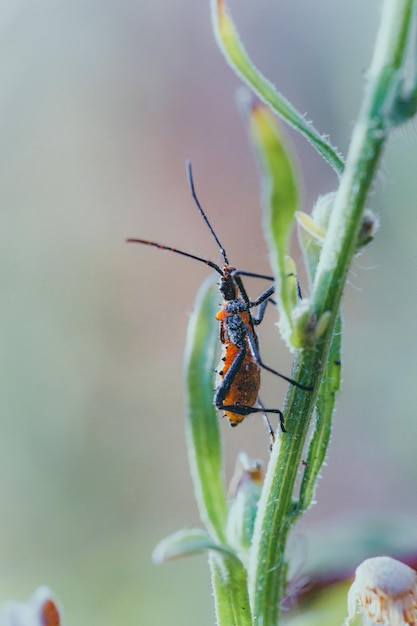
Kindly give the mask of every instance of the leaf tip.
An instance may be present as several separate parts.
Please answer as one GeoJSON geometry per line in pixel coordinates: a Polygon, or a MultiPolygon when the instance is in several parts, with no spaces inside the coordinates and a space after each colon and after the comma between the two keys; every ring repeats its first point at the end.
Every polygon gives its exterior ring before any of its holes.
{"type": "Polygon", "coordinates": [[[213,9],[214,19],[217,24],[220,31],[226,26],[226,9],[225,4],[223,0],[214,0],[213,5],[213,9]]]}

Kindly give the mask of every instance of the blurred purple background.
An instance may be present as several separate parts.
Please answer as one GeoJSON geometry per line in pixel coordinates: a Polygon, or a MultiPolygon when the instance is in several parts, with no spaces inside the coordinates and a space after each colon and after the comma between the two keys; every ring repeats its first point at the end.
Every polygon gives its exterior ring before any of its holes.
{"type": "MultiPolygon", "coordinates": [[[[1,349],[0,600],[27,597],[41,582],[50,585],[64,604],[67,624],[173,624],[206,626],[215,623],[205,556],[155,567],[150,552],[159,539],[181,527],[199,524],[187,464],[183,430],[183,352],[187,323],[197,287],[208,273],[204,267],[154,250],[124,245],[126,236],[145,237],[218,260],[218,254],[188,195],[184,160],[192,158],[197,193],[235,266],[268,273],[266,250],[259,223],[259,184],[255,163],[234,102],[239,83],[219,53],[212,33],[208,1],[69,0],[53,1],[5,0],[0,7],[0,197],[2,209],[0,264],[2,291],[1,349]]],[[[375,243],[353,264],[344,298],[345,324],[343,378],[330,453],[317,493],[317,502],[298,528],[308,539],[357,519],[416,516],[416,375],[417,329],[416,244],[417,154],[415,126],[410,125],[393,133],[369,204],[381,214],[382,229],[375,243]]],[[[230,1],[230,7],[248,52],[267,77],[345,153],[360,101],[380,13],[380,2],[230,1]]],[[[304,192],[301,209],[309,212],[318,194],[334,190],[337,178],[304,140],[288,131],[301,171],[304,192]]],[[[254,416],[233,432],[223,420],[228,480],[239,449],[266,459],[267,437],[261,420],[254,416]]],[[[289,373],[291,360],[277,337],[272,310],[260,332],[265,360],[289,373]]],[[[267,405],[280,406],[286,387],[265,375],[262,395],[267,405]]],[[[297,246],[293,255],[301,263],[297,246]]]]}

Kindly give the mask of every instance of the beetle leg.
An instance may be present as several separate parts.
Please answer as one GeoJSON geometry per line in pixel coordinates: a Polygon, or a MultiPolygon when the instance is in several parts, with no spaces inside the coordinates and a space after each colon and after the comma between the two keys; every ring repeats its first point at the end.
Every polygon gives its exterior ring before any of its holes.
{"type": "Polygon", "coordinates": [[[227,393],[228,393],[243,362],[246,354],[246,349],[244,346],[237,355],[232,364],[226,373],[221,383],[215,393],[214,402],[215,406],[219,409],[224,409],[223,402],[227,393]]]}
{"type": "Polygon", "coordinates": [[[259,366],[272,373],[280,377],[288,382],[293,385],[303,390],[312,391],[314,387],[310,386],[304,385],[296,381],[273,369],[267,365],[262,361],[257,343],[253,335],[248,332],[247,336],[252,353],[255,361],[259,366]]]}

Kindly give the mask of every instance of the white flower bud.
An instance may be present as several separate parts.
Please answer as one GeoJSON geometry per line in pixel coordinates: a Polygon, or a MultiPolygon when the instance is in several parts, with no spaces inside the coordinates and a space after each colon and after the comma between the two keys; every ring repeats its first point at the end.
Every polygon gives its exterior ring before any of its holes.
{"type": "Polygon", "coordinates": [[[365,617],[373,624],[385,624],[391,626],[417,626],[416,610],[417,606],[417,573],[406,565],[394,559],[385,556],[366,559],[356,570],[355,579],[348,593],[348,622],[354,619],[358,604],[365,617]]]}

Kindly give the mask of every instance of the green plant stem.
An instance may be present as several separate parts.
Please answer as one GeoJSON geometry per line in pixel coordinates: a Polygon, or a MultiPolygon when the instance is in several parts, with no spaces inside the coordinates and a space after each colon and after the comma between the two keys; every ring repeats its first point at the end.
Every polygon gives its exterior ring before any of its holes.
{"type": "MultiPolygon", "coordinates": [[[[308,416],[312,414],[315,401],[315,394],[290,386],[284,408],[287,434],[283,435],[273,449],[265,479],[264,486],[258,506],[258,514],[256,519],[249,565],[249,585],[254,625],[278,624],[279,614],[279,603],[285,589],[287,568],[285,558],[285,548],[289,531],[295,518],[295,506],[293,500],[293,490],[298,474],[309,426],[308,416]]],[[[304,384],[302,374],[306,371],[314,371],[318,362],[314,350],[306,350],[298,360],[292,373],[295,378],[304,384]]]]}
{"type": "MultiPolygon", "coordinates": [[[[398,98],[399,74],[406,52],[406,46],[412,12],[416,5],[413,0],[384,0],[381,22],[362,106],[354,131],[346,163],[317,269],[311,302],[311,313],[319,320],[325,312],[331,312],[326,330],[313,348],[305,349],[296,360],[292,376],[304,384],[319,380],[327,363],[334,327],[349,266],[356,249],[357,237],[368,192],[376,171],[388,131],[389,118],[398,98]]],[[[279,622],[279,603],[285,589],[287,572],[285,549],[289,530],[299,514],[298,503],[292,499],[306,441],[317,392],[309,393],[290,386],[286,399],[285,411],[288,434],[283,435],[279,444],[274,447],[258,509],[249,566],[249,582],[254,626],[276,626],[279,622]]]]}

